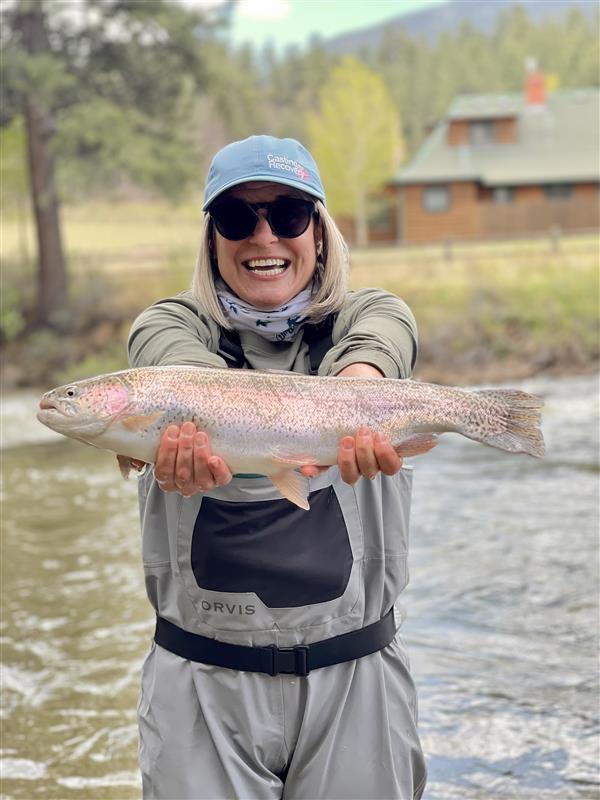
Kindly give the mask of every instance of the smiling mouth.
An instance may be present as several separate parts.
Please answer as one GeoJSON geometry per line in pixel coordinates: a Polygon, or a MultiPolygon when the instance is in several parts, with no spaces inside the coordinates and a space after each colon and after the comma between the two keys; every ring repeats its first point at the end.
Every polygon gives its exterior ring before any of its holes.
{"type": "Polygon", "coordinates": [[[288,260],[276,258],[268,259],[252,259],[242,262],[245,268],[254,274],[269,277],[273,277],[284,273],[290,264],[288,260]]]}

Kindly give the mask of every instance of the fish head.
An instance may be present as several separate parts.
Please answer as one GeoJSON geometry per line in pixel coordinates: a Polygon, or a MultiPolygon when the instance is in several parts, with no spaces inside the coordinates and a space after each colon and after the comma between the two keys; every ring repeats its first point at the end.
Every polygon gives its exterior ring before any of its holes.
{"type": "Polygon", "coordinates": [[[41,423],[63,435],[86,441],[92,440],[103,433],[111,424],[115,418],[126,410],[130,403],[130,393],[126,384],[119,375],[115,373],[72,383],[58,387],[44,394],[40,401],[37,417],[41,423]]]}

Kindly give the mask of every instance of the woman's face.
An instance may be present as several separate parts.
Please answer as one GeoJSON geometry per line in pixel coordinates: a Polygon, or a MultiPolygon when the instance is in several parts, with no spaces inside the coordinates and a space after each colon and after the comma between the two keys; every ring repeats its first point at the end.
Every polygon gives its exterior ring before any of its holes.
{"type": "MultiPolygon", "coordinates": [[[[311,282],[316,266],[316,232],[313,218],[306,231],[298,238],[278,238],[272,231],[267,221],[263,210],[259,210],[260,218],[253,233],[242,241],[228,241],[214,229],[214,241],[219,273],[232,291],[245,301],[262,310],[270,310],[285,304],[311,282]]],[[[265,182],[249,182],[233,188],[226,194],[253,203],[268,202],[282,196],[298,196],[294,189],[283,185],[265,182]]]]}

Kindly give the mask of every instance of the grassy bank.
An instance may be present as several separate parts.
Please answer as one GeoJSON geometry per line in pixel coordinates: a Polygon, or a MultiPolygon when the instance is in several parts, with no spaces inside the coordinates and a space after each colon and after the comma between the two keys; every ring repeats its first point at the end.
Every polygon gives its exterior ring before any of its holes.
{"type": "MultiPolygon", "coordinates": [[[[372,248],[352,252],[351,287],[380,286],[401,295],[414,311],[420,330],[420,355],[417,374],[421,378],[453,383],[514,379],[548,371],[564,373],[597,368],[599,355],[598,326],[598,237],[563,238],[559,243],[541,240],[418,248],[372,248]]],[[[48,385],[125,366],[124,346],[129,325],[137,313],[154,300],[187,288],[194,262],[199,214],[197,202],[175,210],[162,204],[131,204],[124,206],[91,205],[66,211],[65,230],[71,280],[71,303],[60,330],[32,331],[28,326],[28,309],[32,309],[35,275],[31,262],[34,251],[31,227],[13,219],[3,221],[1,247],[3,270],[2,311],[4,386],[48,385]]]]}
{"type": "Polygon", "coordinates": [[[374,251],[354,254],[353,285],[378,285],[402,296],[412,308],[418,321],[420,336],[419,376],[443,382],[466,382],[516,378],[549,371],[564,373],[597,368],[600,351],[598,324],[599,272],[598,241],[590,237],[562,241],[557,253],[544,242],[533,241],[456,247],[449,260],[441,248],[374,251]]]}

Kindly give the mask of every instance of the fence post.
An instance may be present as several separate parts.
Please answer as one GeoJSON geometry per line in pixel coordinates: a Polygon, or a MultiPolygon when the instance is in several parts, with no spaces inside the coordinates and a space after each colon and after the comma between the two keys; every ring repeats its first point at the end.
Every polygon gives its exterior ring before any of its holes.
{"type": "Polygon", "coordinates": [[[443,257],[445,261],[451,262],[453,258],[452,244],[452,240],[446,238],[443,243],[443,257]]]}
{"type": "Polygon", "coordinates": [[[551,252],[556,254],[560,252],[560,240],[562,231],[560,225],[552,225],[549,231],[550,238],[551,252]]]}

